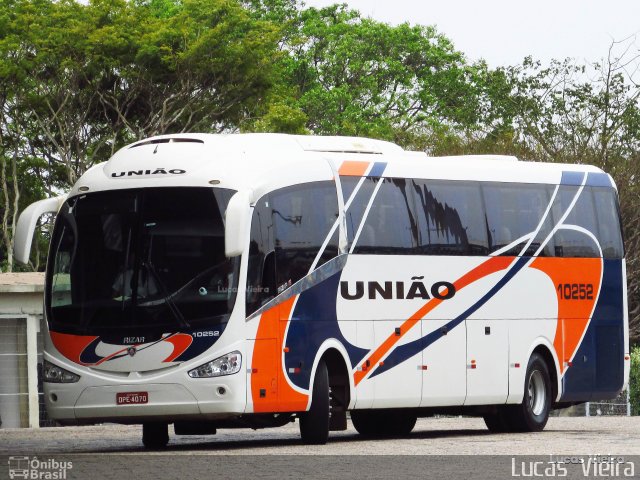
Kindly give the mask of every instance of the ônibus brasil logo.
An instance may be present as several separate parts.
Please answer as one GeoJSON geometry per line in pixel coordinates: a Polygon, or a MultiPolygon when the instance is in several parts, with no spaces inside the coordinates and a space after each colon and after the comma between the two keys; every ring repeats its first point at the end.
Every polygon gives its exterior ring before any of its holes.
{"type": "Polygon", "coordinates": [[[63,480],[67,479],[68,471],[73,468],[73,462],[69,461],[60,461],[52,458],[42,459],[38,459],[38,457],[18,456],[10,456],[8,460],[9,472],[9,478],[12,480],[17,478],[39,480],[63,480]]]}

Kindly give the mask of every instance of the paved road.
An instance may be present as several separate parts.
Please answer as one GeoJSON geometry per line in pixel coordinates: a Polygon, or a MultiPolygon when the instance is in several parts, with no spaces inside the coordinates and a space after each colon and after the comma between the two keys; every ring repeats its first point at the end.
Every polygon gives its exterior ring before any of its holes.
{"type": "MultiPolygon", "coordinates": [[[[511,478],[511,455],[528,455],[548,460],[550,455],[595,455],[636,456],[635,465],[640,469],[640,417],[563,418],[550,418],[545,432],[534,434],[489,434],[481,419],[459,418],[420,419],[412,435],[401,438],[382,440],[362,440],[351,426],[346,432],[332,432],[329,444],[322,446],[305,446],[300,443],[297,424],[275,429],[257,431],[245,430],[223,430],[214,436],[171,436],[169,447],[164,452],[146,452],[141,445],[141,427],[110,425],[83,427],[49,428],[36,430],[22,429],[0,430],[0,456],[37,456],[41,459],[73,459],[76,468],[66,478],[83,478],[90,472],[94,480],[101,478],[130,478],[132,470],[145,474],[139,478],[210,478],[213,471],[217,472],[217,478],[289,478],[314,477],[308,473],[312,471],[324,478],[339,478],[348,470],[350,478],[387,478],[392,473],[397,478],[426,478],[425,464],[438,469],[441,478],[511,478]],[[481,455],[485,457],[439,457],[445,455],[481,455]],[[458,469],[455,473],[446,474],[451,468],[458,469]]],[[[8,477],[2,472],[7,460],[0,460],[0,480],[8,477]]]]}
{"type": "MultiPolygon", "coordinates": [[[[196,452],[202,455],[313,455],[447,455],[542,455],[566,453],[587,455],[600,454],[640,455],[640,417],[602,417],[580,418],[555,417],[550,419],[544,432],[531,434],[490,434],[481,419],[459,418],[420,419],[411,435],[401,439],[363,440],[351,426],[345,432],[331,432],[329,444],[322,446],[307,446],[300,443],[297,423],[280,428],[259,430],[221,430],[214,436],[171,436],[167,452],[174,454],[190,454],[196,452]]],[[[100,426],[29,429],[0,429],[0,455],[72,453],[142,453],[141,426],[101,425],[100,426]]]]}

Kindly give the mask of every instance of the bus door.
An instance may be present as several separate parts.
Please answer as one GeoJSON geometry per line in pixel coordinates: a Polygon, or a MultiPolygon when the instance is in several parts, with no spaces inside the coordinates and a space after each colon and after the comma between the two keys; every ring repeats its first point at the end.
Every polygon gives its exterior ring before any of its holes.
{"type": "Polygon", "coordinates": [[[405,320],[394,319],[396,320],[374,320],[374,335],[381,357],[373,359],[371,367],[375,367],[370,381],[374,381],[375,397],[373,404],[373,408],[419,407],[422,390],[422,373],[420,369],[421,355],[418,347],[412,347],[420,344],[420,325],[407,325],[405,320]],[[392,342],[396,348],[390,348],[389,353],[384,356],[382,354],[392,342]]]}
{"type": "Polygon", "coordinates": [[[453,406],[462,405],[465,400],[467,387],[466,382],[467,373],[466,364],[466,330],[462,325],[452,329],[448,328],[449,320],[434,318],[421,321],[422,337],[427,345],[422,354],[422,396],[421,407],[444,406],[453,406]]]}
{"type": "Polygon", "coordinates": [[[509,337],[509,321],[500,319],[487,320],[473,317],[465,321],[467,338],[467,397],[464,405],[500,404],[505,403],[508,395],[509,337]]]}
{"type": "Polygon", "coordinates": [[[397,285],[400,280],[400,264],[405,264],[409,257],[358,255],[350,255],[342,275],[338,306],[338,315],[342,323],[356,324],[357,347],[365,352],[356,367],[354,374],[356,389],[356,408],[378,408],[419,407],[422,387],[422,373],[419,368],[421,362],[419,322],[407,322],[413,307],[395,297],[397,285]]]}

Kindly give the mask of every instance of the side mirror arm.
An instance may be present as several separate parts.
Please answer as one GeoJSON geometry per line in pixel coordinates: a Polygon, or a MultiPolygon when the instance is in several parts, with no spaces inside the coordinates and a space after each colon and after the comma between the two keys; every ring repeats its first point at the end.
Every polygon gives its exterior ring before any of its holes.
{"type": "Polygon", "coordinates": [[[250,208],[251,194],[247,191],[239,191],[234,194],[228,203],[225,215],[225,256],[230,258],[238,256],[242,254],[246,245],[248,244],[248,235],[250,227],[250,208]]]}
{"type": "Polygon", "coordinates": [[[30,205],[20,214],[16,227],[16,231],[14,239],[14,257],[16,261],[22,264],[28,264],[33,237],[39,218],[44,214],[57,212],[67,197],[65,194],[64,196],[57,197],[41,200],[30,205]]]}

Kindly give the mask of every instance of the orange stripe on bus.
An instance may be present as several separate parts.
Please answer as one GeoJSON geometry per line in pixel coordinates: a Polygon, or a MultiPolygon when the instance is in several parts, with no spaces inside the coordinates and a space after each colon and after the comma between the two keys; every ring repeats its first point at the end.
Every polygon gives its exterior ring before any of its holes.
{"type": "Polygon", "coordinates": [[[539,257],[531,263],[531,267],[544,272],[553,282],[558,300],[557,326],[554,341],[554,346],[562,374],[565,369],[565,362],[569,362],[577,350],[580,342],[587,327],[595,306],[599,291],[602,272],[602,260],[598,258],[571,258],[539,257]],[[580,287],[584,287],[592,284],[593,290],[589,298],[580,299],[580,287]],[[568,285],[570,296],[566,297],[564,290],[568,285]],[[574,295],[573,289],[577,290],[577,295],[574,295]]]}
{"type": "Polygon", "coordinates": [[[251,390],[254,408],[254,412],[279,412],[302,411],[307,410],[308,396],[293,389],[287,381],[282,360],[282,353],[286,328],[291,315],[296,295],[286,301],[266,311],[261,316],[253,351],[251,381],[251,390]]]}
{"type": "Polygon", "coordinates": [[[344,161],[341,165],[339,169],[339,175],[344,176],[364,176],[365,173],[370,164],[369,162],[359,161],[344,161]]]}
{"type": "MultiPolygon", "coordinates": [[[[368,361],[372,364],[378,363],[393,347],[402,337],[407,332],[421,320],[425,316],[439,305],[444,300],[433,298],[419,309],[408,319],[401,325],[399,334],[394,331],[364,362],[368,361]]],[[[457,292],[472,283],[488,275],[507,268],[513,260],[513,257],[492,257],[457,280],[454,284],[457,292]]],[[[368,368],[367,370],[359,370],[354,373],[354,382],[356,386],[363,380],[370,371],[368,368]]]]}
{"type": "Polygon", "coordinates": [[[192,335],[179,333],[181,334],[178,334],[167,337],[164,341],[173,344],[173,352],[162,362],[172,362],[182,354],[186,351],[193,341],[192,335]]]}
{"type": "Polygon", "coordinates": [[[99,337],[95,336],[85,336],[60,333],[51,331],[50,335],[52,342],[55,347],[64,357],[73,362],[80,364],[80,356],[83,350],[91,343],[99,337]]]}

